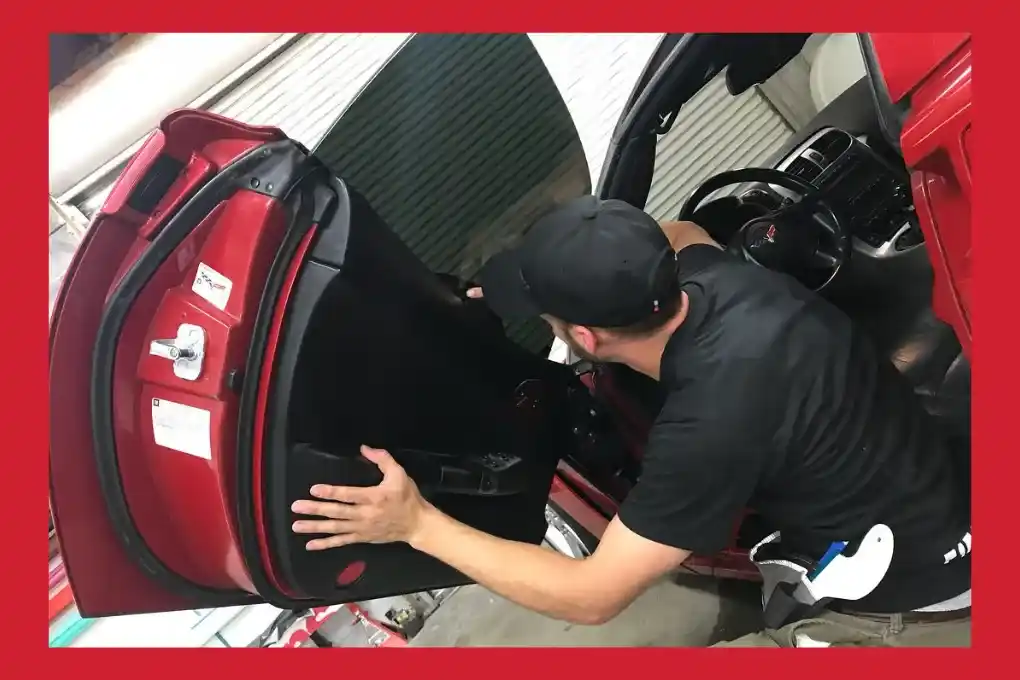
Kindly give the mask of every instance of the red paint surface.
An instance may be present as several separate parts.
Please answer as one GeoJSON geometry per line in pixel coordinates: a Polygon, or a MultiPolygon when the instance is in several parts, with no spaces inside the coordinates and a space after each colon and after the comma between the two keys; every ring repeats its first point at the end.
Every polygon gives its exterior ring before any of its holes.
{"type": "Polygon", "coordinates": [[[899,102],[905,98],[942,64],[955,50],[970,39],[970,33],[874,33],[870,35],[889,94],[893,102],[899,102]]]}
{"type": "Polygon", "coordinates": [[[255,316],[269,268],[286,230],[285,211],[276,200],[244,190],[223,203],[207,216],[152,278],[136,302],[124,326],[117,356],[114,390],[117,452],[125,491],[134,522],[154,553],[173,571],[193,582],[212,587],[255,591],[245,567],[237,539],[233,493],[238,407],[238,396],[226,386],[229,371],[244,369],[255,316]],[[211,412],[211,460],[158,446],[153,438],[152,403],[157,399],[190,406],[211,412]],[[155,339],[174,338],[181,323],[195,324],[206,330],[206,352],[201,376],[193,382],[174,376],[172,362],[149,354],[149,344],[155,339]],[[233,289],[223,312],[190,290],[200,261],[231,280],[233,289]]]}
{"type": "Polygon", "coordinates": [[[49,621],[51,622],[70,606],[73,601],[72,589],[66,580],[57,587],[57,589],[49,595],[49,621]]]}
{"type": "Polygon", "coordinates": [[[954,328],[966,355],[970,356],[972,335],[971,322],[971,294],[973,281],[971,236],[972,186],[969,148],[972,125],[972,55],[969,41],[917,87],[911,98],[911,109],[903,127],[901,142],[904,159],[911,172],[911,185],[914,201],[935,273],[933,304],[936,314],[954,328]]]}
{"type": "Polygon", "coordinates": [[[576,522],[585,530],[597,539],[601,538],[609,522],[609,518],[597,510],[591,500],[578,494],[558,475],[553,478],[549,496],[549,500],[557,506],[571,519],[576,522]]]}
{"type": "Polygon", "coordinates": [[[336,584],[340,586],[348,586],[352,585],[361,578],[365,571],[367,564],[363,561],[359,560],[348,564],[338,575],[336,579],[336,584]]]}
{"type": "Polygon", "coordinates": [[[575,490],[580,497],[585,499],[597,511],[608,517],[614,516],[618,510],[618,504],[616,500],[599,489],[576,470],[564,461],[559,461],[556,474],[561,480],[575,490]]]}
{"type": "Polygon", "coordinates": [[[59,559],[54,566],[49,571],[48,582],[50,590],[54,589],[59,584],[66,581],[66,571],[62,560],[59,559]]]}
{"type": "MultiPolygon", "coordinates": [[[[148,218],[126,207],[126,198],[154,158],[166,149],[188,155],[182,157],[217,170],[241,153],[270,139],[282,139],[282,133],[265,128],[251,128],[201,112],[178,112],[168,117],[124,171],[75,255],[55,304],[50,327],[50,471],[52,511],[61,546],[61,552],[77,604],[83,616],[190,608],[201,604],[166,591],[142,572],[124,549],[107,514],[96,471],[89,404],[91,353],[106,298],[120,276],[148,245],[139,233],[148,218]],[[233,139],[231,144],[209,143],[219,136],[233,139]]],[[[139,437],[139,408],[140,389],[120,389],[115,408],[118,425],[128,437],[139,437]]],[[[149,531],[157,523],[171,522],[164,506],[160,515],[155,501],[142,501],[137,511],[149,531]]],[[[130,468],[144,488],[153,489],[152,471],[162,473],[161,463],[147,469],[151,450],[130,468]]],[[[243,582],[243,575],[221,549],[208,559],[221,561],[220,571],[243,582]]],[[[119,381],[143,367],[138,358],[118,365],[119,381]]],[[[175,478],[174,487],[186,499],[193,491],[190,483],[181,488],[182,478],[175,478]]],[[[208,567],[194,564],[188,557],[186,569],[199,576],[209,571],[208,567]]],[[[154,317],[132,321],[139,329],[153,322],[154,317]]],[[[172,553],[171,540],[159,545],[163,555],[172,553]]],[[[155,300],[166,294],[166,290],[146,293],[155,300]]],[[[206,482],[215,474],[206,463],[206,482]]],[[[190,529],[202,533],[205,520],[190,529]]],[[[168,288],[176,285],[171,276],[167,281],[168,288]]],[[[225,579],[206,574],[211,581],[225,579]]],[[[168,267],[178,260],[172,256],[168,267]]],[[[188,242],[200,246],[196,238],[188,242]]]]}

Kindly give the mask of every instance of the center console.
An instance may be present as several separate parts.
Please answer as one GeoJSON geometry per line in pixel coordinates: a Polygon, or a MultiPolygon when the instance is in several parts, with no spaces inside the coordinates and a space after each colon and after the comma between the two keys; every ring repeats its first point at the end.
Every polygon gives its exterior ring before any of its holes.
{"type": "MultiPolygon", "coordinates": [[[[775,167],[797,176],[817,186],[834,210],[838,211],[852,234],[854,250],[872,257],[889,257],[912,250],[924,243],[914,210],[906,171],[883,158],[864,141],[842,130],[830,127],[821,130],[809,138],[775,167]]],[[[779,194],[786,194],[785,190],[773,187],[779,194]]]]}

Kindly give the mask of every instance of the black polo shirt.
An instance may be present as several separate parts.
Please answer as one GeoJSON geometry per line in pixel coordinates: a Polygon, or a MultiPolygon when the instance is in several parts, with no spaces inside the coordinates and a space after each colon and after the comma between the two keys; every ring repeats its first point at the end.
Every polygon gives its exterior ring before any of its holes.
{"type": "Polygon", "coordinates": [[[641,478],[621,508],[620,519],[631,530],[651,540],[701,554],[711,554],[728,545],[744,509],[750,507],[781,532],[784,548],[818,559],[833,541],[858,539],[876,522],[892,528],[895,544],[893,563],[880,588],[854,607],[866,611],[908,611],[951,598],[970,588],[970,558],[953,553],[970,526],[969,510],[956,480],[948,446],[914,395],[910,385],[844,313],[787,276],[744,263],[711,246],[695,245],[680,251],[681,284],[689,299],[688,315],[667,344],[661,363],[661,379],[669,394],[649,437],[641,478]]]}

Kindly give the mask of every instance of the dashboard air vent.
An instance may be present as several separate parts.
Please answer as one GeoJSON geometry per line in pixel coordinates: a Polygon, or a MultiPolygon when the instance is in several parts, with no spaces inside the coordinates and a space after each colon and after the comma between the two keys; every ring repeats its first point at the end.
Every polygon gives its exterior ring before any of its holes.
{"type": "Polygon", "coordinates": [[[820,157],[821,164],[823,168],[834,162],[850,147],[852,140],[850,135],[840,130],[830,130],[820,137],[816,142],[812,144],[810,149],[820,157]]]}
{"type": "Polygon", "coordinates": [[[786,169],[787,172],[796,176],[810,183],[814,181],[822,172],[822,167],[804,157],[796,157],[789,165],[786,169]]]}

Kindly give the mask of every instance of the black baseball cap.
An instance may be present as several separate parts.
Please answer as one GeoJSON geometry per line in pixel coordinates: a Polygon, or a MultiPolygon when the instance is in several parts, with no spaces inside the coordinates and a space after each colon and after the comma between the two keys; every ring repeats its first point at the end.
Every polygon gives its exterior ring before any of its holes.
{"type": "Polygon", "coordinates": [[[635,324],[660,311],[660,302],[678,293],[676,255],[667,237],[657,222],[645,212],[622,201],[585,196],[559,206],[536,221],[516,246],[493,257],[482,268],[479,277],[486,301],[496,314],[509,322],[547,314],[576,325],[611,328],[635,324]]]}

